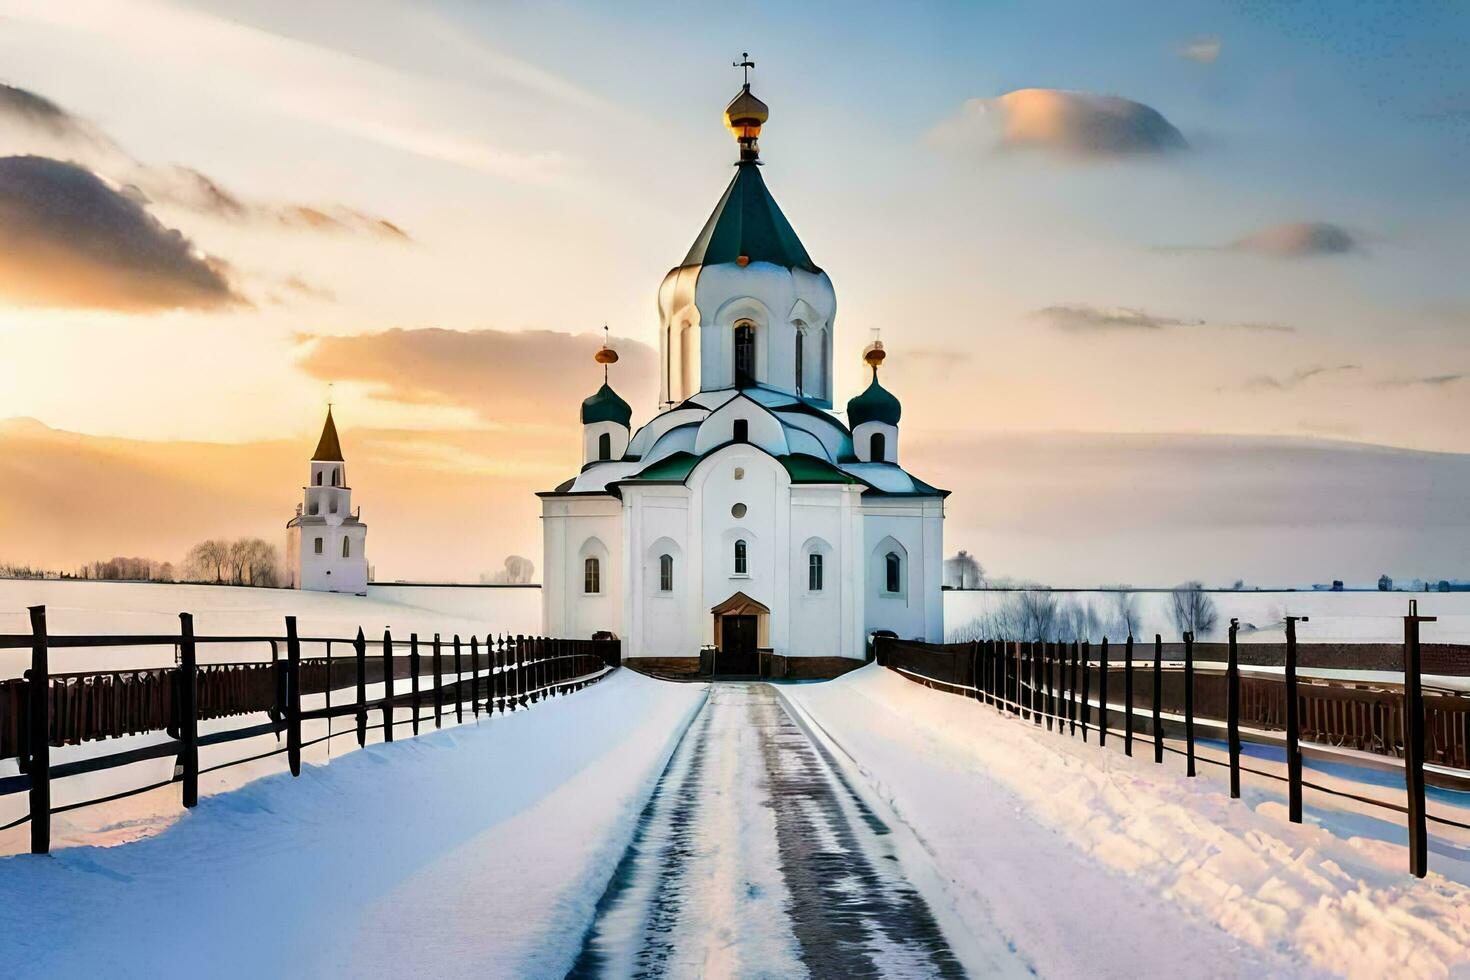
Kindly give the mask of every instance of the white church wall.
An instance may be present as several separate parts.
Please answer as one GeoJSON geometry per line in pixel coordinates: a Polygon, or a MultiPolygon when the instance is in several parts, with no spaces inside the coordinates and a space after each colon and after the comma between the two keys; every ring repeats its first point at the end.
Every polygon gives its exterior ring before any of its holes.
{"type": "Polygon", "coordinates": [[[544,564],[543,611],[547,634],[567,638],[589,638],[600,629],[622,635],[623,542],[620,501],[610,496],[591,495],[584,497],[545,498],[543,502],[543,560],[544,564]],[[585,558],[593,557],[599,561],[599,592],[590,594],[585,591],[585,558]]]}
{"type": "Polygon", "coordinates": [[[860,509],[860,487],[791,486],[791,547],[788,551],[790,591],[790,632],[788,648],[782,652],[790,656],[863,656],[864,633],[861,553],[863,544],[860,509]],[[814,553],[822,555],[822,590],[812,591],[809,558],[814,553]]]}
{"type": "Polygon", "coordinates": [[[864,505],[865,633],[885,628],[906,639],[925,639],[940,643],[943,638],[942,585],[942,502],[936,498],[879,498],[864,505]],[[898,593],[887,592],[885,557],[892,550],[903,560],[898,593]]]}
{"type": "Polygon", "coordinates": [[[306,590],[361,594],[365,594],[367,585],[367,561],[365,555],[366,528],[362,525],[337,525],[323,523],[303,525],[296,529],[300,534],[300,542],[296,549],[298,587],[306,590]],[[344,539],[348,542],[348,557],[342,557],[344,539]],[[321,552],[317,551],[317,540],[321,540],[321,552]]]}
{"type": "Polygon", "coordinates": [[[700,578],[689,547],[690,491],[682,485],[631,486],[625,489],[623,505],[624,548],[630,559],[629,581],[637,584],[626,591],[624,603],[627,632],[626,656],[688,657],[698,654],[697,610],[700,578]],[[663,591],[658,558],[667,553],[673,560],[671,589],[663,591]]]}
{"type": "Polygon", "coordinates": [[[789,641],[789,478],[779,462],[755,448],[733,445],[702,461],[690,475],[691,509],[700,524],[702,586],[700,643],[713,643],[714,621],[710,609],[739,591],[770,608],[764,644],[784,653],[789,641]],[[735,541],[744,540],[747,544],[745,572],[737,572],[735,565],[735,541]],[[744,514],[736,516],[736,505],[744,505],[744,514]]]}

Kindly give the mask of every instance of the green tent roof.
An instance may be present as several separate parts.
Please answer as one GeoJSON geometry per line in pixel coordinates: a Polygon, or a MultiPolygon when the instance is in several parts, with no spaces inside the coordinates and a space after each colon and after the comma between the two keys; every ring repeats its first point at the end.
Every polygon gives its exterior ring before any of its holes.
{"type": "Polygon", "coordinates": [[[788,473],[793,483],[835,483],[852,484],[858,481],[826,461],[817,457],[805,454],[791,454],[776,457],[788,473]]]}
{"type": "Polygon", "coordinates": [[[898,400],[879,384],[875,370],[872,382],[861,394],[849,400],[847,408],[848,423],[853,429],[866,422],[875,421],[897,426],[901,416],[901,406],[898,400]]]}
{"type": "Polygon", "coordinates": [[[820,272],[768,190],[755,162],[745,162],[738,165],[735,176],[684,260],[682,267],[734,263],[741,255],[753,262],[767,262],[790,268],[800,268],[813,272],[820,272]]]}
{"type": "Polygon", "coordinates": [[[682,482],[703,457],[686,452],[677,452],[651,464],[636,474],[632,479],[643,481],[659,481],[682,482]]]}
{"type": "Polygon", "coordinates": [[[631,407],[605,382],[595,394],[583,401],[581,409],[581,420],[584,425],[599,422],[615,422],[626,427],[630,425],[632,412],[631,407]]]}

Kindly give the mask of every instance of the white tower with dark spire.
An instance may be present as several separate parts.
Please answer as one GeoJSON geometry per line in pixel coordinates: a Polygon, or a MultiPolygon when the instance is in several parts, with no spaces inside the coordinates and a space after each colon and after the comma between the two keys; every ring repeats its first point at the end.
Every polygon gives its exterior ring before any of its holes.
{"type": "Polygon", "coordinates": [[[288,522],[287,563],[291,587],[306,590],[367,594],[368,564],[365,554],[366,526],[351,506],[351,487],[347,484],[345,464],[330,405],[322,433],[311,459],[308,484],[304,488],[304,502],[297,505],[296,515],[288,522]]]}

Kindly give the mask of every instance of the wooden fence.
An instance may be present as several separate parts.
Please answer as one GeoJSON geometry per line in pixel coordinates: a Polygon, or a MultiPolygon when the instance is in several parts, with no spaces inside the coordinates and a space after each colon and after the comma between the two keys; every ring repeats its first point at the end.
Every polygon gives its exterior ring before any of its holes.
{"type": "Polygon", "coordinates": [[[617,640],[575,640],[520,636],[432,638],[422,643],[417,633],[396,644],[389,630],[378,640],[368,640],[360,628],[355,638],[298,637],[295,617],[287,617],[283,636],[194,636],[191,614],[181,614],[179,634],[48,636],[43,605],[31,608],[31,633],[0,635],[0,650],[30,649],[32,665],[23,677],[0,680],[0,759],[17,758],[20,775],[0,778],[0,796],[29,792],[29,812],[0,831],[30,821],[32,852],[49,852],[51,815],[180,782],[185,807],[197,804],[199,768],[199,747],[267,735],[286,740],[282,748],[212,767],[218,769],[285,752],[292,775],[299,775],[303,747],[354,733],[361,747],[371,731],[381,731],[386,742],[405,724],[416,736],[429,721],[438,729],[451,711],[456,721],[530,707],[543,699],[577,691],[620,666],[620,646],[617,640]],[[102,798],[51,807],[51,780],[176,755],[174,778],[102,798]],[[51,672],[50,655],[59,650],[172,647],[176,666],[76,672],[51,672]],[[50,748],[158,732],[167,733],[168,741],[55,765],[50,763],[50,748]],[[198,663],[201,647],[268,647],[271,660],[198,663]],[[353,717],[356,726],[303,743],[302,722],[353,717]],[[200,736],[198,722],[263,713],[267,721],[200,736]],[[303,696],[324,695],[324,706],[302,710],[303,696]],[[303,646],[324,648],[325,657],[302,657],[303,646]],[[351,699],[333,704],[333,692],[351,690],[351,699]],[[381,685],[381,696],[368,698],[368,687],[381,685]]]}
{"type": "MultiPolygon", "coordinates": [[[[1148,735],[1156,763],[1162,763],[1165,751],[1185,756],[1187,776],[1195,776],[1197,761],[1229,767],[1232,798],[1239,798],[1242,739],[1284,744],[1287,776],[1256,769],[1244,771],[1288,782],[1288,819],[1301,823],[1303,786],[1404,813],[1409,824],[1410,872],[1422,878],[1427,870],[1427,821],[1470,830],[1470,825],[1425,813],[1425,763],[1455,770],[1470,779],[1470,694],[1453,690],[1424,691],[1422,679],[1424,652],[1419,639],[1419,623],[1432,620],[1413,611],[1405,619],[1405,640],[1400,650],[1402,682],[1304,679],[1297,675],[1303,660],[1318,666],[1324,654],[1297,643],[1297,618],[1289,618],[1279,660],[1271,664],[1268,650],[1253,649],[1244,668],[1234,620],[1226,644],[1198,645],[1188,633],[1179,645],[1166,645],[1157,634],[1152,645],[1137,649],[1132,636],[1124,644],[997,640],[935,645],[879,636],[874,639],[877,663],[927,686],[970,697],[1040,727],[1088,739],[1091,732],[1104,747],[1110,734],[1122,739],[1124,753],[1132,755],[1136,736],[1148,735]],[[1394,756],[1403,760],[1407,800],[1403,806],[1339,791],[1303,780],[1302,743],[1394,756]],[[1228,763],[1196,754],[1196,729],[1201,724],[1224,729],[1228,763]],[[1225,667],[1198,665],[1204,648],[1225,667]],[[1171,735],[1185,742],[1183,751],[1164,743],[1171,735]],[[1165,648],[1183,655],[1166,666],[1165,648]]],[[[1456,651],[1435,650],[1437,673],[1465,674],[1469,663],[1448,661],[1456,651]]],[[[1356,652],[1338,643],[1330,659],[1339,666],[1356,652]]],[[[1364,645],[1378,663],[1385,644],[1364,645]]]]}

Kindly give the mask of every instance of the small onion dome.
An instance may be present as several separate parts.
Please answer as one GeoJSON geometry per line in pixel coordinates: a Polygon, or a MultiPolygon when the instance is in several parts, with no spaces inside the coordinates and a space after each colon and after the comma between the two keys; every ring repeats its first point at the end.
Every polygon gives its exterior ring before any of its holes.
{"type": "Polygon", "coordinates": [[[886,353],[884,349],[881,341],[874,341],[865,350],[863,354],[863,360],[867,364],[876,372],[877,368],[881,366],[886,357],[886,353]]]}
{"type": "Polygon", "coordinates": [[[595,394],[583,401],[581,408],[581,420],[584,425],[600,422],[614,422],[626,427],[630,426],[632,412],[631,407],[605,382],[595,394]]]}
{"type": "Polygon", "coordinates": [[[766,104],[751,93],[747,84],[727,106],[724,115],[725,125],[733,132],[737,139],[753,139],[759,136],[761,126],[769,119],[769,110],[766,104]]]}
{"type": "Polygon", "coordinates": [[[861,394],[849,400],[847,407],[848,425],[853,428],[867,422],[879,422],[897,426],[901,416],[901,405],[895,397],[880,385],[875,372],[872,382],[861,394]]]}
{"type": "Polygon", "coordinates": [[[617,352],[612,348],[604,346],[597,351],[594,356],[596,363],[605,365],[617,363],[619,359],[617,352]]]}

